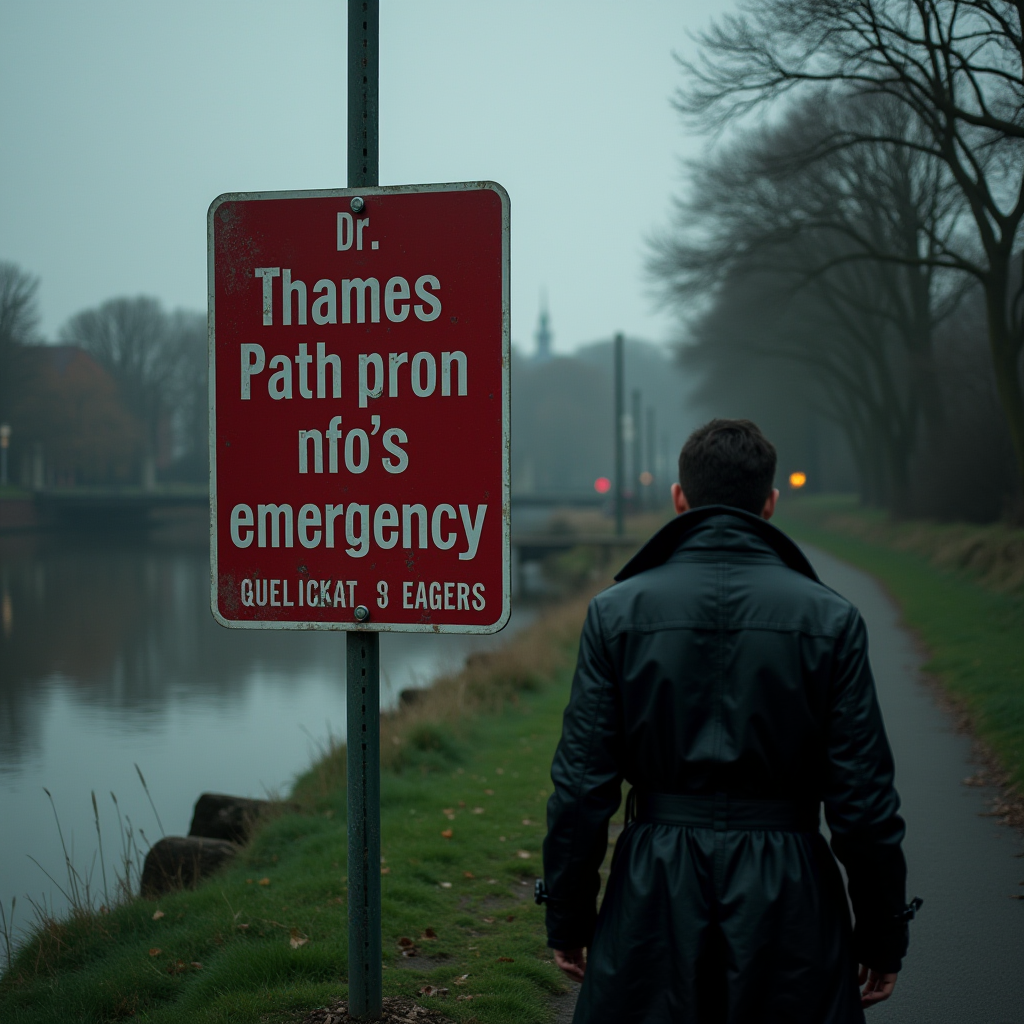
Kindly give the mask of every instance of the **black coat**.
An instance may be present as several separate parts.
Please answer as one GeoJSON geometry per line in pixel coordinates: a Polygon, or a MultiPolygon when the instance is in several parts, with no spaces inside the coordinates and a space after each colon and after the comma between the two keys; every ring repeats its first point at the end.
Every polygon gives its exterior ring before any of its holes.
{"type": "Polygon", "coordinates": [[[665,526],[590,605],[552,777],[544,855],[549,945],[558,950],[589,946],[588,965],[575,1017],[576,1024],[722,1021],[731,1024],[842,1024],[862,1020],[856,977],[858,961],[881,971],[897,971],[906,952],[904,832],[893,776],[893,762],[875,693],[864,624],[855,607],[821,583],[797,546],[766,521],[736,510],[713,506],[684,514],[665,526]],[[600,867],[608,848],[608,821],[620,804],[623,779],[641,794],[694,794],[721,801],[787,801],[812,809],[814,823],[805,831],[749,827],[696,827],[633,820],[619,836],[600,914],[596,912],[600,867]],[[856,928],[852,929],[842,879],[832,853],[845,866],[856,928]],[[815,826],[820,802],[831,833],[831,852],[815,826]]]}

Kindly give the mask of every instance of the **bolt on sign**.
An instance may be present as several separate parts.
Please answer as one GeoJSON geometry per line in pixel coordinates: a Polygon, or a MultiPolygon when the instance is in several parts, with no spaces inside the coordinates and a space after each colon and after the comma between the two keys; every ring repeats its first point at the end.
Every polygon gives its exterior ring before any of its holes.
{"type": "Polygon", "coordinates": [[[491,181],[422,186],[225,194],[209,210],[210,418],[212,607],[218,622],[231,627],[487,633],[503,628],[510,613],[509,530],[509,199],[503,188],[491,181]]]}

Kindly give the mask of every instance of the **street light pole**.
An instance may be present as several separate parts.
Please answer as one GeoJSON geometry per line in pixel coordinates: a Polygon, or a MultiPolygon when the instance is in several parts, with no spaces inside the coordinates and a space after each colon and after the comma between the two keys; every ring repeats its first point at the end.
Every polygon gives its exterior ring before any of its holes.
{"type": "Polygon", "coordinates": [[[617,536],[624,536],[624,479],[625,475],[624,456],[624,428],[625,406],[624,383],[624,341],[622,333],[617,333],[614,339],[614,392],[615,502],[615,532],[617,536]]]}
{"type": "MultiPolygon", "coordinates": [[[[349,1016],[378,1021],[382,1015],[382,964],[381,931],[379,708],[379,632],[360,630],[347,633],[346,681],[347,694],[348,962],[349,1016]]],[[[377,186],[379,170],[378,152],[379,0],[348,0],[348,98],[347,143],[348,187],[377,186]]],[[[371,615],[365,606],[356,609],[357,620],[367,621],[371,615]]]]}
{"type": "Polygon", "coordinates": [[[6,486],[8,483],[8,451],[11,433],[11,427],[7,423],[0,425],[0,486],[6,486]]]}

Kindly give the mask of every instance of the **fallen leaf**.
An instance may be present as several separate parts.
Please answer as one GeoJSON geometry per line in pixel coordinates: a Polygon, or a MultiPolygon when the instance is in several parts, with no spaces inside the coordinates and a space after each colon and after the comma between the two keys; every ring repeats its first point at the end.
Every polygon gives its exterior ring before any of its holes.
{"type": "Polygon", "coordinates": [[[149,950],[149,956],[154,957],[159,956],[162,952],[161,948],[154,947],[149,950]]]}
{"type": "Polygon", "coordinates": [[[452,888],[452,882],[440,882],[439,884],[442,889],[448,889],[452,888]]]}
{"type": "Polygon", "coordinates": [[[474,879],[475,875],[470,871],[464,871],[463,876],[468,879],[474,879]]]}
{"type": "Polygon", "coordinates": [[[506,841],[506,837],[504,836],[499,836],[499,841],[504,842],[506,841]]]}
{"type": "Polygon", "coordinates": [[[504,769],[502,768],[497,768],[496,770],[496,774],[500,775],[504,774],[504,769]]]}
{"type": "Polygon", "coordinates": [[[521,850],[517,850],[517,857],[521,859],[530,859],[532,855],[529,851],[521,850]]]}
{"type": "Polygon", "coordinates": [[[465,801],[460,800],[459,802],[458,800],[458,805],[461,809],[466,807],[466,805],[465,801]]]}
{"type": "Polygon", "coordinates": [[[165,912],[161,910],[156,910],[152,916],[152,920],[156,921],[161,919],[165,916],[165,912]]]}
{"type": "Polygon", "coordinates": [[[269,877],[264,877],[259,880],[258,884],[262,886],[270,886],[270,881],[269,877]]]}
{"type": "Polygon", "coordinates": [[[512,922],[516,919],[514,915],[509,915],[505,918],[507,922],[512,922]]]}
{"type": "Polygon", "coordinates": [[[445,816],[449,819],[447,820],[453,820],[455,819],[455,815],[454,813],[450,813],[445,816]]]}
{"type": "Polygon", "coordinates": [[[456,985],[465,985],[469,977],[468,973],[454,979],[453,982],[456,985]]]}
{"type": "Polygon", "coordinates": [[[203,969],[203,966],[201,962],[196,962],[194,961],[189,965],[193,968],[199,970],[203,969]]]}
{"type": "Polygon", "coordinates": [[[443,998],[449,996],[449,989],[445,987],[436,987],[432,985],[424,985],[418,990],[418,994],[426,997],[443,998]]]}
{"type": "Polygon", "coordinates": [[[432,927],[428,927],[422,932],[421,938],[433,940],[437,940],[438,936],[436,932],[432,927]]]}
{"type": "Polygon", "coordinates": [[[485,813],[485,809],[481,807],[475,807],[472,809],[472,813],[477,814],[481,814],[485,813]]]}
{"type": "Polygon", "coordinates": [[[446,808],[441,811],[445,815],[451,815],[454,813],[452,808],[446,808]]]}
{"type": "Polygon", "coordinates": [[[495,795],[493,789],[485,789],[485,795],[491,796],[495,795]]]}
{"type": "Polygon", "coordinates": [[[522,819],[522,824],[525,826],[530,826],[534,823],[529,819],[522,819]]]}
{"type": "Polygon", "coordinates": [[[309,942],[308,937],[305,937],[298,928],[291,928],[289,943],[292,949],[297,949],[309,942]]]}
{"type": "Polygon", "coordinates": [[[176,974],[183,973],[187,968],[186,964],[181,960],[177,960],[170,963],[167,968],[168,974],[176,974]]]}
{"type": "Polygon", "coordinates": [[[381,875],[389,875],[391,872],[391,868],[389,867],[382,867],[381,870],[381,875]]]}
{"type": "Polygon", "coordinates": [[[415,945],[414,941],[410,938],[406,937],[400,937],[398,940],[398,946],[405,948],[411,947],[415,945]]]}
{"type": "Polygon", "coordinates": [[[441,832],[442,837],[450,840],[453,836],[453,831],[450,827],[441,832]]]}
{"type": "Polygon", "coordinates": [[[241,930],[245,931],[246,930],[250,927],[248,923],[244,923],[242,924],[238,924],[237,927],[241,930]]]}
{"type": "Polygon", "coordinates": [[[514,959],[510,957],[499,957],[496,962],[509,963],[514,962],[514,959]]]}
{"type": "Polygon", "coordinates": [[[498,884],[496,879],[488,879],[486,884],[498,884]]]}
{"type": "Polygon", "coordinates": [[[251,884],[253,883],[253,879],[249,878],[248,877],[245,881],[246,884],[251,884]]]}
{"type": "Polygon", "coordinates": [[[492,917],[483,917],[482,919],[484,923],[491,924],[495,923],[496,918],[492,917]]]}
{"type": "MultiPolygon", "coordinates": [[[[457,996],[457,1001],[470,1001],[475,997],[471,994],[466,994],[457,996]]],[[[460,982],[456,982],[457,984],[460,982]]]]}

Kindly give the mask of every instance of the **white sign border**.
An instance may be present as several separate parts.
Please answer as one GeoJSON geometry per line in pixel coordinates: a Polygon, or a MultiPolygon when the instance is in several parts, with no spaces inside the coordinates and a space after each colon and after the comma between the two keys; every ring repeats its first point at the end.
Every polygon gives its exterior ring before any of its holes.
{"type": "Polygon", "coordinates": [[[507,192],[497,181],[483,181],[328,189],[223,193],[212,202],[208,211],[208,374],[211,611],[216,621],[223,626],[234,629],[310,630],[455,634],[494,634],[507,626],[511,612],[510,379],[511,347],[510,314],[510,200],[507,192]],[[291,199],[323,198],[466,191],[492,190],[499,196],[502,208],[502,311],[502,608],[500,617],[493,623],[485,625],[458,625],[439,623],[374,623],[372,613],[368,622],[231,620],[223,617],[218,610],[218,563],[216,461],[216,416],[214,215],[225,202],[291,199]]]}

